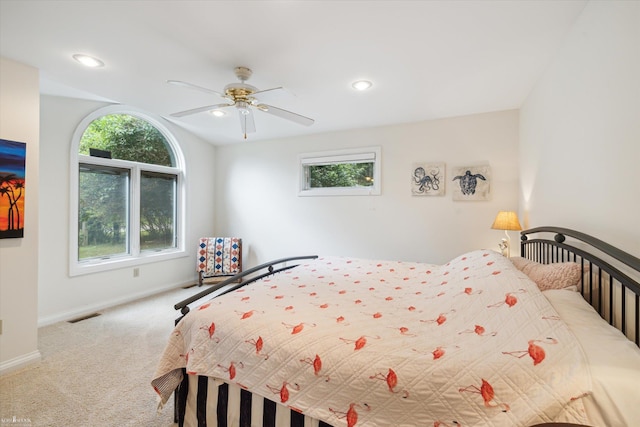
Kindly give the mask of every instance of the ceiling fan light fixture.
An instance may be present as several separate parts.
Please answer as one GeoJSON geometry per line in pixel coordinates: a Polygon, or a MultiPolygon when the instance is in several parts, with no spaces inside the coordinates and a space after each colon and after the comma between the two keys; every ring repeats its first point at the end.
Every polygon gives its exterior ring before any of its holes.
{"type": "Polygon", "coordinates": [[[372,87],[372,82],[367,80],[357,80],[359,81],[355,81],[352,85],[353,88],[359,91],[363,91],[368,89],[372,87]]]}
{"type": "Polygon", "coordinates": [[[243,115],[249,115],[250,113],[249,107],[247,103],[243,101],[238,101],[240,102],[236,102],[236,106],[239,112],[243,115]]]}
{"type": "Polygon", "coordinates": [[[227,113],[224,111],[216,109],[217,110],[212,110],[208,111],[211,112],[209,113],[216,117],[221,117],[226,116],[227,113]]]}
{"type": "Polygon", "coordinates": [[[94,57],[88,55],[82,54],[76,54],[72,56],[74,60],[87,67],[94,68],[102,67],[105,65],[104,62],[94,57]]]}

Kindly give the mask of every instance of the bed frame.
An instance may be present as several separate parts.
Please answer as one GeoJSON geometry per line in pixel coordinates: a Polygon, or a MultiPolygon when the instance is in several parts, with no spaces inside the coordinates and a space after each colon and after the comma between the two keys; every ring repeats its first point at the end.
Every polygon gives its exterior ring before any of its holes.
{"type": "Polygon", "coordinates": [[[583,233],[565,228],[547,226],[521,231],[521,253],[522,257],[544,264],[563,262],[575,262],[580,264],[582,269],[582,279],[578,289],[583,296],[605,320],[619,330],[628,338],[640,347],[640,259],[601,240],[583,233]],[[555,234],[552,239],[548,237],[549,233],[555,234]]]}
{"type": "MultiPolygon", "coordinates": [[[[540,263],[575,262],[580,264],[583,274],[578,290],[602,317],[640,347],[640,259],[594,237],[572,230],[564,228],[546,226],[521,231],[521,256],[540,263]],[[553,238],[548,237],[551,232],[553,238]]],[[[288,264],[294,261],[318,258],[314,255],[278,259],[249,269],[176,304],[174,308],[181,311],[181,315],[176,321],[176,325],[189,311],[189,305],[205,297],[214,298],[240,288],[265,277],[296,267],[299,264],[288,264]]],[[[175,391],[175,421],[182,425],[184,420],[189,382],[185,371],[182,383],[175,391]]],[[[304,425],[303,420],[293,421],[299,415],[292,411],[292,425],[304,425]]],[[[265,398],[265,412],[274,405],[265,398]]],[[[206,388],[206,380],[202,385],[198,384],[198,396],[201,388],[206,388]]],[[[220,394],[226,393],[223,384],[220,394]]],[[[321,421],[320,426],[329,426],[321,421]]]]}
{"type": "Polygon", "coordinates": [[[195,295],[177,303],[173,306],[175,310],[181,310],[181,316],[174,321],[176,325],[190,310],[189,305],[207,296],[212,299],[238,289],[249,284],[266,277],[298,266],[300,264],[287,265],[289,262],[308,259],[314,259],[318,257],[317,255],[311,255],[307,256],[299,256],[283,258],[271,261],[254,267],[239,273],[204,290],[195,295]],[[274,268],[277,266],[282,264],[282,267],[274,268]]]}

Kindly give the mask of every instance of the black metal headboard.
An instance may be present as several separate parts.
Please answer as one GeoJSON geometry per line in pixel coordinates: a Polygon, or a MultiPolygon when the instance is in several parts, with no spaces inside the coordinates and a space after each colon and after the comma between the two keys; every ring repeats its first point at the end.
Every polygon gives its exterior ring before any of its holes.
{"type": "Polygon", "coordinates": [[[579,290],[583,296],[598,312],[606,320],[631,340],[640,346],[640,259],[601,240],[583,233],[564,228],[547,226],[521,231],[521,256],[543,264],[562,262],[575,262],[580,264],[583,272],[579,290]],[[553,239],[548,237],[548,233],[554,234],[553,239]]]}

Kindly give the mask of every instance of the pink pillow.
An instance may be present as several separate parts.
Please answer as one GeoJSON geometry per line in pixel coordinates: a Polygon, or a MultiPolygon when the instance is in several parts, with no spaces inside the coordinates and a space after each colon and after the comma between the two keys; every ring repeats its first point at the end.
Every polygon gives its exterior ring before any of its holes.
{"type": "Polygon", "coordinates": [[[520,257],[512,257],[511,260],[515,267],[524,273],[536,283],[541,291],[552,289],[561,289],[572,288],[576,290],[581,278],[581,267],[579,263],[569,262],[546,264],[542,264],[520,257]]]}

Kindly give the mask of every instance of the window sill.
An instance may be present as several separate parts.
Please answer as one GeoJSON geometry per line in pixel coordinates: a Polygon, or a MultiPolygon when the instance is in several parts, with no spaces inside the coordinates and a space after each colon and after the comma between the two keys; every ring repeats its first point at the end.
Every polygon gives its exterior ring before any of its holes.
{"type": "Polygon", "coordinates": [[[165,250],[167,251],[142,253],[138,256],[122,256],[105,259],[95,259],[83,261],[78,261],[70,263],[69,274],[71,277],[89,274],[109,271],[151,263],[190,256],[185,250],[165,250]]]}
{"type": "Polygon", "coordinates": [[[348,188],[321,188],[305,190],[301,190],[298,192],[298,196],[306,197],[325,196],[367,196],[380,195],[381,193],[379,188],[369,187],[362,187],[360,188],[350,187],[348,188]]]}

